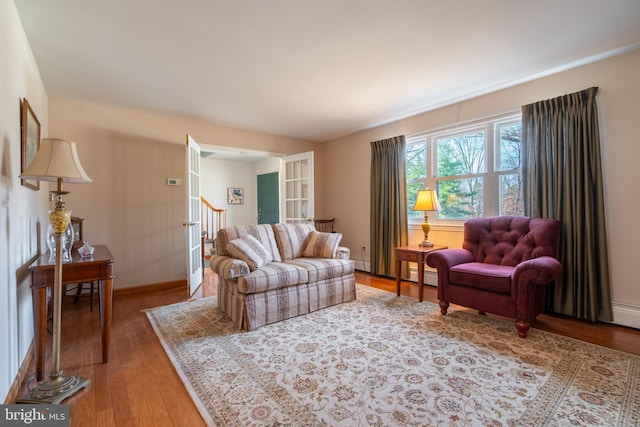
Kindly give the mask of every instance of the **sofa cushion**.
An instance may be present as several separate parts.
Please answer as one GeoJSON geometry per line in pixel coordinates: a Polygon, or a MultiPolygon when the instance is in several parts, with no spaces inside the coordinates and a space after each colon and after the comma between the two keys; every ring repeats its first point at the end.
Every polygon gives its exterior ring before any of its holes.
{"type": "Polygon", "coordinates": [[[336,251],[342,237],[342,233],[332,233],[312,231],[307,238],[303,252],[303,257],[322,258],[336,258],[336,251]]]}
{"type": "Polygon", "coordinates": [[[284,261],[287,263],[298,266],[307,270],[309,278],[309,283],[313,283],[317,281],[336,278],[354,273],[354,262],[350,260],[327,258],[296,258],[298,259],[284,261]]]}
{"type": "Polygon", "coordinates": [[[277,262],[273,262],[253,271],[249,274],[238,278],[238,291],[245,294],[264,292],[270,290],[282,288],[308,282],[309,275],[307,270],[301,267],[292,264],[277,262]]]}
{"type": "Polygon", "coordinates": [[[273,227],[275,237],[282,260],[286,260],[303,257],[303,251],[308,235],[315,230],[313,223],[303,223],[301,224],[274,224],[273,227]]]}
{"type": "Polygon", "coordinates": [[[272,261],[272,256],[269,250],[262,245],[255,237],[249,234],[233,240],[227,243],[226,248],[227,252],[232,256],[246,262],[250,269],[252,271],[263,266],[272,261]]]}
{"type": "Polygon", "coordinates": [[[255,237],[264,247],[268,249],[272,256],[273,261],[277,262],[282,261],[276,242],[273,229],[270,224],[260,224],[258,225],[250,225],[226,227],[217,232],[216,245],[217,254],[227,256],[229,255],[226,249],[226,246],[228,242],[242,236],[251,235],[255,237]]]}
{"type": "Polygon", "coordinates": [[[511,294],[511,276],[515,268],[510,266],[473,262],[460,264],[450,268],[449,273],[449,280],[451,284],[456,284],[485,290],[493,292],[498,292],[507,294],[511,294]]]}

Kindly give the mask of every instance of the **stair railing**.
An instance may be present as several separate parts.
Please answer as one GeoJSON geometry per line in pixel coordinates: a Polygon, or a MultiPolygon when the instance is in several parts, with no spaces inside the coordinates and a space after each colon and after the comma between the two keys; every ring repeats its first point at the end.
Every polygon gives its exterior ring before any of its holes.
{"type": "Polygon", "coordinates": [[[201,197],[201,213],[202,235],[203,240],[207,241],[211,241],[215,239],[219,230],[226,227],[226,209],[218,209],[211,205],[205,198],[201,197]]]}

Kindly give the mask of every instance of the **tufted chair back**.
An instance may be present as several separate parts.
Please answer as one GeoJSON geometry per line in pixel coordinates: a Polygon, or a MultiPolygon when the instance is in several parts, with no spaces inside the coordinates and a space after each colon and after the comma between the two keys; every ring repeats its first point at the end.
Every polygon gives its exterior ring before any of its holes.
{"type": "Polygon", "coordinates": [[[560,224],[558,220],[513,216],[503,216],[488,218],[476,218],[467,220],[464,225],[464,235],[463,248],[471,252],[475,262],[500,265],[515,266],[524,261],[542,256],[555,257],[560,224]]]}

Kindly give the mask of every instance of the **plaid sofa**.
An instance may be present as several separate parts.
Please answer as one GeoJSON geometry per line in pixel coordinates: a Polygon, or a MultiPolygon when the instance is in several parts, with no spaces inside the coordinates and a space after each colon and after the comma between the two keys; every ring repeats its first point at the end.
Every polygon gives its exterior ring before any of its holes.
{"type": "Polygon", "coordinates": [[[338,233],[323,233],[316,231],[312,223],[298,224],[267,224],[227,227],[218,232],[216,240],[217,253],[211,257],[210,267],[218,276],[218,305],[233,321],[237,329],[251,330],[269,324],[356,299],[354,264],[350,259],[349,249],[338,246],[342,235],[338,233]]]}

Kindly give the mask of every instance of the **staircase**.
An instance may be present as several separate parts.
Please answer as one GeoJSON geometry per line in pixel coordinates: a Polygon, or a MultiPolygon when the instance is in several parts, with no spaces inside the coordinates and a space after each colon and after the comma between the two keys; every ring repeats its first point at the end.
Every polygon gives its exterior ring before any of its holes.
{"type": "Polygon", "coordinates": [[[202,242],[201,240],[203,262],[207,262],[211,255],[215,253],[215,240],[218,230],[226,227],[226,210],[213,207],[207,200],[201,197],[201,206],[202,242]]]}

